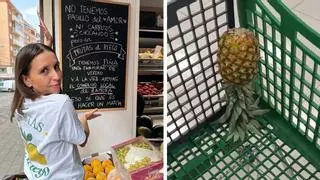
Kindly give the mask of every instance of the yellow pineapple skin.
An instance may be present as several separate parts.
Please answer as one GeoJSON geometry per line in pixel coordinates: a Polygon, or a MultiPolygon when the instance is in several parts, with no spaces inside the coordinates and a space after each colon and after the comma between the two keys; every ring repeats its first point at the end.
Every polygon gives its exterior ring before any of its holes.
{"type": "Polygon", "coordinates": [[[217,54],[218,60],[218,65],[224,82],[240,85],[244,85],[249,83],[254,77],[257,72],[257,65],[260,58],[259,43],[257,39],[252,32],[244,28],[234,28],[226,31],[221,37],[218,43],[218,50],[217,54]]]}

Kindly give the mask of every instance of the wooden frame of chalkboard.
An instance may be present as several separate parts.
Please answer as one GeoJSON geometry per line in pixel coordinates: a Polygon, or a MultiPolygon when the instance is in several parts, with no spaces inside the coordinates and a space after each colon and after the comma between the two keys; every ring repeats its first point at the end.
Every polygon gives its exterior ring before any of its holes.
{"type": "Polygon", "coordinates": [[[126,95],[128,55],[129,34],[130,26],[130,4],[125,3],[98,1],[72,0],[59,0],[59,31],[60,39],[59,43],[60,51],[60,60],[62,65],[63,77],[62,81],[63,93],[68,94],[73,101],[75,109],[79,111],[97,108],[104,110],[125,110],[127,106],[126,95]]]}

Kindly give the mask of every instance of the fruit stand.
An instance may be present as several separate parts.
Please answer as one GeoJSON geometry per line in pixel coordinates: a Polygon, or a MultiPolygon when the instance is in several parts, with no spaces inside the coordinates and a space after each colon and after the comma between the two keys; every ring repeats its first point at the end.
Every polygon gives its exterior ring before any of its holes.
{"type": "Polygon", "coordinates": [[[320,58],[314,51],[320,49],[320,35],[294,15],[281,1],[273,0],[245,0],[237,1],[237,6],[230,0],[207,1],[201,0],[190,0],[177,3],[173,2],[168,5],[168,59],[167,63],[168,75],[167,129],[168,159],[167,165],[168,179],[320,179],[320,152],[319,111],[320,93],[319,89],[320,75],[320,58]],[[222,74],[225,69],[218,64],[218,58],[219,44],[223,33],[235,27],[235,21],[234,17],[239,15],[240,26],[253,32],[259,42],[260,58],[258,65],[256,78],[253,84],[254,92],[261,96],[261,102],[256,101],[258,106],[271,111],[257,119],[260,125],[255,127],[259,130],[253,132],[249,129],[246,135],[241,133],[233,136],[236,142],[229,138],[230,127],[228,122],[222,124],[216,123],[229,109],[230,101],[223,98],[228,92],[227,87],[223,85],[223,76],[230,73],[222,74]]]}
{"type": "Polygon", "coordinates": [[[138,78],[137,91],[138,97],[137,104],[138,108],[137,119],[137,136],[141,135],[147,138],[156,145],[160,145],[163,140],[163,124],[164,120],[163,115],[163,102],[164,98],[163,91],[163,70],[164,66],[163,47],[163,24],[160,17],[163,17],[163,1],[159,0],[151,1],[141,0],[140,11],[139,43],[138,66],[138,78]]]}
{"type": "Polygon", "coordinates": [[[112,152],[96,153],[91,155],[91,156],[83,158],[84,178],[86,180],[117,180],[130,179],[134,180],[143,179],[148,179],[159,180],[163,179],[163,169],[162,152],[151,144],[148,140],[141,136],[140,137],[134,138],[119,144],[112,146],[112,152]]]}

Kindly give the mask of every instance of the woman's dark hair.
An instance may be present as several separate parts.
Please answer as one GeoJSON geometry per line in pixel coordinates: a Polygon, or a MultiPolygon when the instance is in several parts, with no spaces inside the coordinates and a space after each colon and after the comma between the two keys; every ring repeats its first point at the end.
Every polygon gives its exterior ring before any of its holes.
{"type": "Polygon", "coordinates": [[[51,48],[43,44],[39,43],[32,43],[34,44],[29,44],[23,47],[18,53],[16,57],[15,66],[15,80],[16,90],[15,90],[13,99],[11,107],[11,112],[10,121],[12,121],[16,110],[21,114],[22,114],[22,106],[25,98],[28,98],[33,100],[40,96],[40,95],[33,91],[33,89],[25,85],[22,75],[28,75],[30,69],[31,63],[35,57],[42,53],[42,52],[47,51],[55,53],[51,48]]]}

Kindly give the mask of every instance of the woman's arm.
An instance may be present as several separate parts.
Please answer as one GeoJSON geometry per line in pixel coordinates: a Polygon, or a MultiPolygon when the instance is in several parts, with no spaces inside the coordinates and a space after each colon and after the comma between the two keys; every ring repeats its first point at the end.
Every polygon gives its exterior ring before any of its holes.
{"type": "Polygon", "coordinates": [[[79,146],[84,147],[86,145],[88,137],[90,133],[89,127],[88,124],[88,120],[94,119],[95,118],[99,116],[101,116],[101,114],[94,113],[98,110],[97,108],[95,109],[85,113],[81,116],[80,115],[79,119],[85,132],[86,136],[86,140],[79,146]]]}
{"type": "Polygon", "coordinates": [[[39,28],[40,26],[41,31],[43,31],[44,37],[44,44],[50,47],[52,47],[53,43],[53,38],[46,25],[43,20],[40,16],[38,12],[38,15],[40,23],[39,28]]]}

